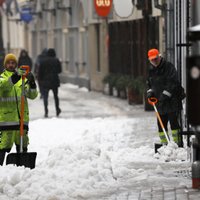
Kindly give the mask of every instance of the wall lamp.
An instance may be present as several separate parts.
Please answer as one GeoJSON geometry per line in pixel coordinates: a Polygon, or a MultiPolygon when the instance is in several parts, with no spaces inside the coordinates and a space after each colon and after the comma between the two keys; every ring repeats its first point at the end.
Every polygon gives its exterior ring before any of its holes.
{"type": "Polygon", "coordinates": [[[72,11],[71,6],[61,6],[60,4],[60,0],[56,0],[56,9],[61,10],[67,10],[71,16],[72,11]]]}
{"type": "Polygon", "coordinates": [[[18,22],[22,22],[22,20],[17,18],[13,19],[14,18],[10,19],[12,18],[8,18],[8,21],[12,21],[18,23],[18,22]]]}
{"type": "Polygon", "coordinates": [[[56,12],[56,9],[54,8],[50,8],[52,9],[45,8],[45,3],[42,3],[42,11],[50,12],[53,13],[54,16],[56,12]]]}
{"type": "Polygon", "coordinates": [[[42,12],[38,12],[32,11],[30,13],[33,15],[40,16],[38,17],[42,18],[42,12]]]}

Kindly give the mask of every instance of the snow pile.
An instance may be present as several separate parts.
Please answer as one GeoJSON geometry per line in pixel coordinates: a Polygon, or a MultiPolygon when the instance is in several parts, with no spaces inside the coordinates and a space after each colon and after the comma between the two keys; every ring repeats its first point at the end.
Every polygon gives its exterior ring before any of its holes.
{"type": "Polygon", "coordinates": [[[51,117],[43,119],[43,102],[39,99],[30,102],[31,121],[29,134],[30,138],[30,142],[29,151],[38,153],[37,157],[36,168],[32,170],[9,165],[0,167],[1,178],[0,181],[0,200],[66,200],[75,200],[79,199],[86,200],[101,200],[105,199],[114,200],[122,197],[124,191],[128,195],[138,191],[144,190],[153,187],[160,187],[167,185],[171,187],[175,187],[179,185],[190,186],[192,181],[183,177],[178,177],[174,175],[174,170],[185,169],[190,165],[189,161],[181,161],[186,159],[186,150],[170,144],[159,149],[159,154],[154,155],[154,141],[156,137],[158,139],[156,121],[154,113],[144,112],[142,107],[132,106],[128,106],[126,101],[122,101],[104,96],[93,92],[92,93],[74,86],[61,85],[60,95],[62,112],[59,118],[55,118],[54,102],[51,94],[49,104],[51,117]],[[109,113],[109,117],[103,113],[109,113]]]}
{"type": "Polygon", "coordinates": [[[176,162],[185,161],[187,158],[187,150],[185,148],[181,148],[175,143],[173,142],[171,142],[167,145],[165,145],[158,149],[158,153],[157,153],[153,156],[156,158],[167,162],[172,161],[178,161],[176,162]]]}

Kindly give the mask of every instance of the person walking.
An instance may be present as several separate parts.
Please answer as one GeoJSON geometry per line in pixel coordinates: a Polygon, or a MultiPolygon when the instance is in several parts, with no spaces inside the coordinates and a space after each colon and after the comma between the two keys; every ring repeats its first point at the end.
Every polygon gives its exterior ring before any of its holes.
{"type": "Polygon", "coordinates": [[[37,56],[35,64],[34,73],[38,82],[39,89],[40,93],[40,97],[42,100],[43,96],[43,90],[41,82],[39,78],[38,77],[39,68],[42,61],[47,55],[47,48],[44,48],[41,53],[42,54],[40,54],[37,56]]]}
{"type": "Polygon", "coordinates": [[[40,65],[38,72],[38,77],[41,83],[43,90],[43,98],[45,114],[45,115],[43,116],[48,117],[48,100],[49,90],[52,90],[53,92],[55,104],[56,111],[56,115],[59,116],[61,112],[61,110],[59,106],[58,89],[59,85],[60,87],[60,82],[58,74],[61,73],[62,69],[61,68],[61,64],[58,58],[56,58],[56,53],[54,49],[53,48],[49,48],[47,52],[47,57],[43,59],[40,65]]]}
{"type": "MultiPolygon", "coordinates": [[[[20,111],[22,87],[22,81],[21,76],[24,75],[24,70],[17,68],[17,57],[13,54],[10,53],[5,56],[4,63],[4,70],[0,76],[0,109],[1,107],[0,116],[0,165],[3,165],[5,153],[10,151],[15,142],[17,152],[20,152],[20,111]]],[[[24,119],[24,130],[23,147],[23,151],[27,153],[27,149],[29,142],[28,132],[29,114],[28,103],[27,98],[31,99],[35,99],[38,93],[37,90],[36,85],[33,74],[29,72],[25,80],[25,96],[24,119]]]]}
{"type": "MultiPolygon", "coordinates": [[[[180,84],[178,80],[178,75],[176,70],[173,64],[167,61],[162,57],[157,49],[150,49],[148,52],[148,57],[150,64],[149,74],[147,80],[147,98],[151,98],[154,97],[158,99],[158,103],[156,105],[157,109],[159,113],[164,126],[165,130],[168,131],[168,121],[170,124],[171,131],[174,142],[181,146],[182,141],[179,133],[180,131],[180,127],[178,119],[178,115],[182,107],[182,102],[181,102],[184,97],[184,94],[181,98],[182,93],[180,84]]],[[[159,136],[162,144],[167,144],[167,140],[160,124],[158,120],[157,120],[159,136]]]]}
{"type": "Polygon", "coordinates": [[[18,67],[22,66],[23,65],[28,65],[30,68],[31,71],[32,67],[32,60],[28,54],[28,52],[27,51],[23,49],[22,51],[21,49],[20,55],[18,59],[18,67]]]}

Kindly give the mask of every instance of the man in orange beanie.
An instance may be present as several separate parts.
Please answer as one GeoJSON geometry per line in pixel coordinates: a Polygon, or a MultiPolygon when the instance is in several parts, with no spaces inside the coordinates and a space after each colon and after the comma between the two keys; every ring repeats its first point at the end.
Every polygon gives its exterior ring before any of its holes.
{"type": "MultiPolygon", "coordinates": [[[[180,89],[181,87],[178,79],[178,75],[176,70],[173,64],[167,61],[162,57],[157,49],[153,48],[148,51],[148,58],[150,63],[150,67],[147,82],[147,98],[154,97],[158,99],[158,103],[156,105],[158,111],[162,120],[165,130],[168,131],[168,125],[167,127],[168,121],[170,124],[173,141],[179,145],[177,146],[182,146],[182,141],[179,133],[180,131],[180,126],[178,120],[178,114],[182,107],[182,103],[180,97],[180,89]]],[[[159,121],[157,121],[160,140],[162,144],[167,144],[167,140],[160,124],[159,121]]]]}

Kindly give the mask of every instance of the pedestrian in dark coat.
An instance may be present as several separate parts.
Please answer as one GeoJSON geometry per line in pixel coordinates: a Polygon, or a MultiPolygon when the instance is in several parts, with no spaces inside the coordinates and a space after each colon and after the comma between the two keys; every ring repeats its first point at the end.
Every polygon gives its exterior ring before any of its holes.
{"type": "Polygon", "coordinates": [[[34,71],[34,73],[38,82],[40,94],[40,97],[42,100],[43,96],[43,90],[42,85],[39,78],[38,77],[39,68],[42,61],[47,55],[47,48],[46,48],[42,50],[41,54],[38,55],[36,59],[34,71]]]}
{"type": "MultiPolygon", "coordinates": [[[[182,107],[180,92],[181,87],[178,78],[177,72],[173,64],[165,60],[159,53],[158,49],[152,49],[148,51],[148,56],[150,63],[149,75],[147,81],[147,98],[155,97],[159,100],[156,106],[163,122],[165,130],[168,131],[167,125],[169,121],[172,133],[173,140],[179,145],[180,143],[180,135],[179,137],[180,126],[178,120],[178,114],[182,107]]],[[[167,140],[158,120],[157,119],[158,128],[160,139],[162,144],[166,144],[167,140]]]]}
{"type": "Polygon", "coordinates": [[[29,69],[32,69],[32,60],[28,54],[29,53],[25,50],[21,50],[20,55],[18,59],[18,67],[22,66],[23,65],[27,65],[31,68],[29,69]]]}
{"type": "Polygon", "coordinates": [[[43,91],[43,96],[45,112],[45,117],[48,117],[48,98],[49,90],[52,90],[54,95],[55,104],[56,110],[56,114],[58,117],[61,112],[61,110],[59,106],[58,89],[59,85],[60,87],[60,82],[58,74],[61,73],[61,64],[58,58],[56,58],[56,54],[54,49],[50,48],[51,49],[48,49],[46,58],[43,59],[40,65],[38,73],[38,77],[42,85],[43,91]]]}
{"type": "Polygon", "coordinates": [[[45,48],[44,48],[41,53],[37,56],[35,64],[34,72],[36,76],[36,78],[37,78],[40,65],[40,64],[42,61],[47,55],[47,50],[49,49],[45,48]]]}

